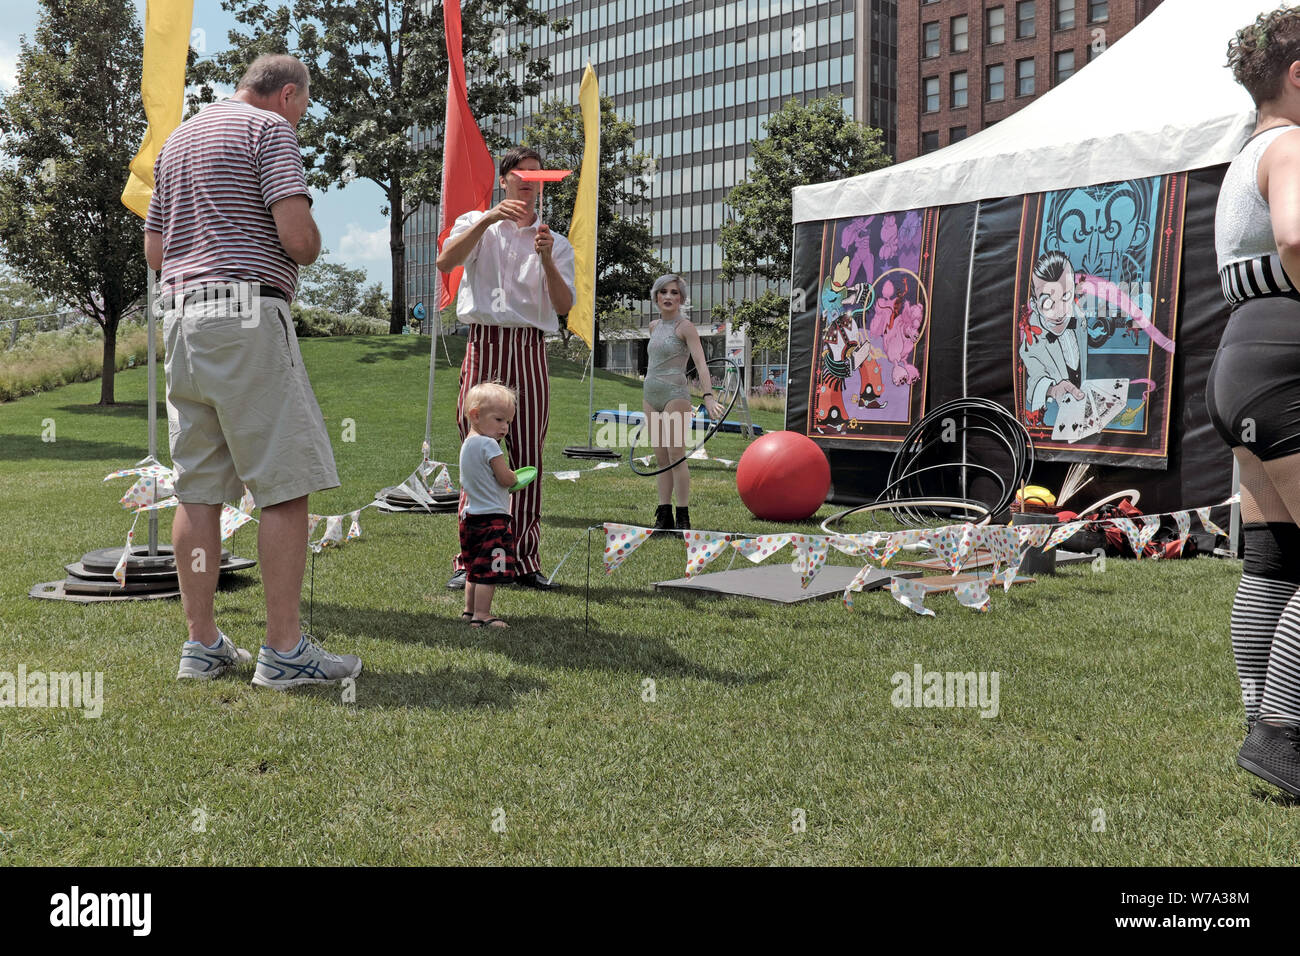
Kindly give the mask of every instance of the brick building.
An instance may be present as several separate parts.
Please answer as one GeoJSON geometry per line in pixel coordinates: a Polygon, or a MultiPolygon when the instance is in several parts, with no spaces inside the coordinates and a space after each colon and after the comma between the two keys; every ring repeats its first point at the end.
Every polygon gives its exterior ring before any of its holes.
{"type": "Polygon", "coordinates": [[[897,158],[900,162],[956,142],[985,128],[1015,112],[1102,54],[1108,45],[1119,39],[1157,6],[1161,0],[899,0],[897,16],[897,158]]]}

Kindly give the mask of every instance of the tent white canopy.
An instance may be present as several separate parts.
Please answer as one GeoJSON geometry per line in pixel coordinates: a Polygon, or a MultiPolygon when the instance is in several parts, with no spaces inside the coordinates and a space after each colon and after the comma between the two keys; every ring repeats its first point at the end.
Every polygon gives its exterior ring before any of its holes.
{"type": "Polygon", "coordinates": [[[1231,162],[1255,124],[1254,103],[1225,66],[1228,43],[1237,30],[1278,5],[1257,0],[1166,0],[1152,13],[1084,69],[1021,110],[963,141],[887,169],[838,181],[795,188],[793,198],[794,222],[827,220],[936,205],[945,205],[1192,170],[1231,162]]]}

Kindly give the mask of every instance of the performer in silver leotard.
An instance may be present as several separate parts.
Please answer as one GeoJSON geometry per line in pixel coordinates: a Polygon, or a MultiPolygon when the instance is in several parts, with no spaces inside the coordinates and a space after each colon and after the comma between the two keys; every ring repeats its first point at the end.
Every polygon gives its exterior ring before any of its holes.
{"type": "MultiPolygon", "coordinates": [[[[692,414],[689,388],[685,372],[688,356],[694,360],[708,414],[715,419],[721,416],[723,409],[714,395],[698,331],[690,320],[683,315],[687,284],[677,275],[669,274],[658,278],[651,289],[650,297],[661,316],[652,322],[648,347],[648,362],[643,393],[643,406],[659,467],[664,468],[684,457],[683,452],[692,414]]],[[[689,506],[690,476],[685,460],[681,460],[677,465],[657,475],[658,505],[654,527],[657,531],[690,529],[689,506]],[[677,504],[675,521],[672,504],[675,495],[677,504]]]]}

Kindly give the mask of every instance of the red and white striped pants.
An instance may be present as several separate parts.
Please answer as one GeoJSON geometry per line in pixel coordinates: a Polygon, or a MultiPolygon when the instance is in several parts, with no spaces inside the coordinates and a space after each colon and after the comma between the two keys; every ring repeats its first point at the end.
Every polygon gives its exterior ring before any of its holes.
{"type": "MultiPolygon", "coordinates": [[[[475,323],[469,325],[468,344],[461,371],[457,410],[458,426],[462,442],[468,433],[468,423],[464,407],[467,393],[476,383],[497,381],[515,390],[518,396],[518,410],[505,439],[511,469],[532,465],[539,469],[539,477],[522,490],[511,495],[511,511],[516,542],[518,574],[528,574],[542,570],[539,558],[542,482],[542,452],[549,422],[549,373],[543,333],[535,328],[505,328],[475,323]]],[[[467,497],[462,493],[458,513],[463,513],[467,497]]],[[[454,565],[455,571],[463,568],[458,555],[454,565]]]]}

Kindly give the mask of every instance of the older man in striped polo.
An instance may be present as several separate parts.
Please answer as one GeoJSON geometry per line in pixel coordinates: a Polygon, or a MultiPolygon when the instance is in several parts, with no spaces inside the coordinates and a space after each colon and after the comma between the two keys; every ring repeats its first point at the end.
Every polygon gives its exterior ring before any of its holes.
{"type": "Polygon", "coordinates": [[[252,660],[216,626],[213,603],[220,562],[220,514],[223,502],[237,500],[246,486],[261,509],[258,544],[267,610],[267,630],[252,683],[277,689],[356,677],[362,666],[357,656],[330,654],[300,631],[299,609],[306,555],[308,494],[339,486],[331,445],[296,342],[289,304],[296,291],[299,266],[313,263],[321,249],[295,128],[309,107],[309,73],[302,63],[287,55],[266,55],[253,61],[231,99],[210,105],[173,131],[154,164],[155,187],[145,225],[145,252],[151,268],[161,270],[169,437],[179,505],[173,527],[173,543],[188,631],[177,677],[208,680],[252,660]]]}

